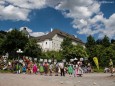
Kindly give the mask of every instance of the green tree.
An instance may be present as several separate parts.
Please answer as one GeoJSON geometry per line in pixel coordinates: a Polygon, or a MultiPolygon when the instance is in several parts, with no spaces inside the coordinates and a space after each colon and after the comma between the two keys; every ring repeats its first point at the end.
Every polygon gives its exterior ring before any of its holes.
{"type": "Polygon", "coordinates": [[[85,57],[88,57],[86,50],[84,47],[78,44],[79,45],[74,45],[72,44],[72,40],[68,38],[66,38],[62,43],[61,47],[62,45],[62,53],[64,58],[68,61],[72,58],[74,59],[75,57],[79,58],[83,57],[81,58],[85,57]]]}
{"type": "Polygon", "coordinates": [[[101,66],[105,66],[103,67],[108,66],[109,60],[110,58],[113,59],[114,63],[115,61],[115,50],[114,50],[110,47],[106,47],[103,51],[102,49],[101,60],[100,58],[101,66]]]}
{"type": "Polygon", "coordinates": [[[29,40],[25,47],[24,48],[24,53],[27,57],[28,56],[32,57],[32,59],[37,57],[39,59],[41,56],[42,51],[41,50],[40,45],[38,45],[36,40],[34,39],[29,39],[29,40]]]}
{"type": "Polygon", "coordinates": [[[66,37],[61,44],[62,52],[63,58],[69,60],[71,58],[69,54],[72,48],[73,48],[72,41],[69,37],[66,37]]]}
{"type": "Polygon", "coordinates": [[[105,34],[105,36],[102,40],[102,45],[105,47],[109,47],[110,45],[109,39],[105,34]]]}
{"type": "Polygon", "coordinates": [[[93,38],[90,34],[87,38],[87,41],[85,46],[88,48],[89,48],[96,45],[96,43],[94,37],[93,38]]]}
{"type": "Polygon", "coordinates": [[[115,44],[115,39],[111,39],[111,44],[115,44]]]}
{"type": "Polygon", "coordinates": [[[85,45],[87,50],[86,50],[89,57],[89,61],[92,62],[93,62],[93,57],[95,57],[95,47],[96,43],[94,37],[92,37],[91,35],[87,37],[87,40],[86,45],[85,45]]]}
{"type": "Polygon", "coordinates": [[[3,54],[2,43],[3,45],[4,38],[3,34],[0,33],[0,55],[3,54]]]}
{"type": "Polygon", "coordinates": [[[1,46],[4,51],[9,53],[11,56],[11,57],[15,57],[17,55],[16,52],[19,48],[20,49],[24,50],[24,48],[28,41],[28,37],[24,36],[26,35],[16,29],[15,29],[13,30],[12,31],[7,33],[6,36],[6,37],[3,42],[1,46]]]}
{"type": "Polygon", "coordinates": [[[41,58],[46,59],[50,59],[54,60],[55,59],[59,61],[63,59],[62,53],[59,51],[46,51],[48,52],[43,52],[43,57],[41,58]]]}
{"type": "Polygon", "coordinates": [[[88,55],[85,48],[83,46],[79,45],[74,45],[69,54],[70,54],[72,58],[76,58],[74,57],[81,58],[86,58],[87,57],[88,59],[88,55]]]}

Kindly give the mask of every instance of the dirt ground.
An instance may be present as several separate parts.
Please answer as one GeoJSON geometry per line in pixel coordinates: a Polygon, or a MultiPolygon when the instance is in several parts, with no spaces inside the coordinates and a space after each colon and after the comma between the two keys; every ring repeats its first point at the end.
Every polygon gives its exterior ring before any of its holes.
{"type": "Polygon", "coordinates": [[[33,75],[23,74],[6,74],[0,73],[0,86],[115,86],[115,73],[114,76],[110,76],[110,74],[108,73],[88,73],[83,75],[83,77],[72,77],[74,76],[70,77],[69,75],[64,76],[66,77],[58,76],[47,76],[41,75],[37,74],[39,75],[31,74],[33,75]]]}

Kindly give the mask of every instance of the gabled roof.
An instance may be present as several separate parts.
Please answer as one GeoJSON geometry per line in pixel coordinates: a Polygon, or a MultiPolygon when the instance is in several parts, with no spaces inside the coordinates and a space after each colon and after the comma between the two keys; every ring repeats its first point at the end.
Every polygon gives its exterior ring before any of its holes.
{"type": "Polygon", "coordinates": [[[84,44],[81,40],[77,38],[73,35],[71,35],[65,32],[63,32],[57,29],[52,30],[54,31],[48,33],[48,34],[38,37],[36,37],[37,41],[39,42],[43,41],[47,39],[52,39],[53,38],[55,34],[57,34],[63,37],[68,37],[75,41],[79,43],[84,44]]]}

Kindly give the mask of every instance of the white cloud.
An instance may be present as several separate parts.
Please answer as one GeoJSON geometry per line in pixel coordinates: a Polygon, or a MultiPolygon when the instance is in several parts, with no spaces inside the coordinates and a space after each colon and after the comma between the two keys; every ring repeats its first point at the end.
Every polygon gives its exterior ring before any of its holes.
{"type": "Polygon", "coordinates": [[[6,19],[13,20],[28,20],[28,18],[27,17],[30,11],[31,10],[25,9],[21,9],[12,5],[4,6],[1,5],[0,8],[0,12],[1,10],[0,15],[0,19],[3,20],[8,20],[6,19]]]}
{"type": "Polygon", "coordinates": [[[115,22],[114,24],[115,18],[115,13],[108,18],[110,19],[105,19],[104,23],[105,27],[105,29],[101,32],[105,35],[106,35],[111,38],[115,38],[115,22]]]}
{"type": "Polygon", "coordinates": [[[38,37],[46,34],[43,32],[33,32],[29,34],[34,37],[38,37]]]}
{"type": "MultiPolygon", "coordinates": [[[[111,38],[115,37],[115,26],[114,22],[115,18],[115,13],[114,13],[107,19],[103,17],[104,13],[102,13],[100,9],[101,3],[95,0],[1,0],[0,3],[0,19],[3,20],[21,20],[25,21],[29,20],[28,17],[29,13],[34,9],[41,9],[49,6],[53,8],[62,12],[62,13],[65,17],[73,19],[72,24],[73,24],[73,28],[76,28],[78,34],[83,34],[87,35],[92,34],[90,35],[99,34],[99,37],[103,37],[105,35],[109,36],[111,38]],[[7,5],[4,3],[7,2],[7,5]]],[[[35,35],[39,33],[36,32],[34,33],[30,33],[35,35]]]]}
{"type": "Polygon", "coordinates": [[[28,21],[29,20],[28,17],[30,12],[34,9],[40,9],[45,7],[46,5],[46,0],[1,0],[0,3],[0,12],[1,10],[0,15],[0,20],[15,20],[20,21],[18,20],[28,21]],[[8,4],[5,4],[6,3],[8,4]]]}
{"type": "Polygon", "coordinates": [[[1,6],[2,5],[5,4],[5,1],[0,1],[1,6]]]}
{"type": "Polygon", "coordinates": [[[29,32],[30,36],[37,37],[44,35],[46,34],[43,32],[33,32],[32,29],[31,29],[27,27],[21,27],[20,30],[20,31],[24,29],[25,28],[27,28],[25,29],[29,32]]]}
{"type": "Polygon", "coordinates": [[[33,9],[39,9],[43,8],[46,4],[46,0],[7,0],[5,1],[14,5],[22,8],[33,9]]]}
{"type": "Polygon", "coordinates": [[[58,10],[62,11],[62,12],[64,15],[65,16],[73,19],[72,25],[73,23],[73,28],[76,28],[77,29],[77,33],[80,34],[92,35],[96,34],[100,35],[97,37],[104,37],[102,36],[106,35],[111,38],[114,38],[115,36],[115,28],[114,30],[115,26],[114,22],[115,18],[115,14],[111,15],[109,19],[104,18],[103,14],[100,9],[101,3],[100,3],[95,0],[65,0],[61,1],[61,3],[55,7],[58,10]]]}

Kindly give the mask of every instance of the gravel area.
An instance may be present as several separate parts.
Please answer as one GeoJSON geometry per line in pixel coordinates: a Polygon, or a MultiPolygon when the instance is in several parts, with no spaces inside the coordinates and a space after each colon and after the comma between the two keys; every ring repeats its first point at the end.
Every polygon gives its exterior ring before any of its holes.
{"type": "Polygon", "coordinates": [[[83,77],[71,77],[68,75],[64,76],[66,77],[56,76],[48,76],[31,74],[32,75],[24,74],[6,74],[0,73],[0,86],[115,86],[115,73],[114,76],[110,76],[110,74],[108,73],[88,73],[83,75],[83,77]]]}

